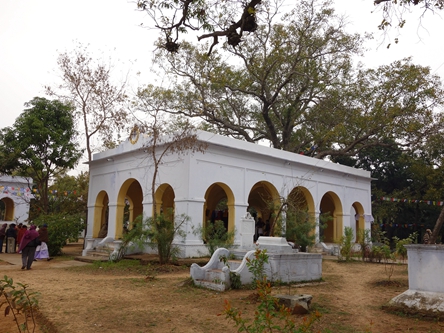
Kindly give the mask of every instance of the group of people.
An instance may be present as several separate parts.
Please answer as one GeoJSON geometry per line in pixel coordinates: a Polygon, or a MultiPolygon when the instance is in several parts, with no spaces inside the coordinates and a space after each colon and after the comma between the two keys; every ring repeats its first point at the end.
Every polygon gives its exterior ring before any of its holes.
{"type": "Polygon", "coordinates": [[[42,259],[48,261],[52,259],[49,255],[48,247],[47,244],[49,240],[48,229],[46,223],[37,229],[36,225],[32,225],[28,228],[25,224],[20,223],[17,227],[14,223],[10,224],[8,229],[5,222],[0,229],[0,253],[3,253],[3,245],[5,242],[5,253],[21,253],[22,257],[22,269],[30,270],[33,262],[42,259]]]}

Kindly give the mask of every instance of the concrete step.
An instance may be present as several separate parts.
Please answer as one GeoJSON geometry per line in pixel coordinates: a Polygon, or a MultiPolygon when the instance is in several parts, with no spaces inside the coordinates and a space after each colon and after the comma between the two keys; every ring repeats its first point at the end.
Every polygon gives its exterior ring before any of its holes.
{"type": "Polygon", "coordinates": [[[224,284],[223,281],[218,281],[202,280],[196,279],[194,282],[195,285],[198,286],[209,289],[223,292],[224,291],[226,290],[225,282],[224,284]]]}
{"type": "Polygon", "coordinates": [[[90,250],[89,252],[88,250],[87,256],[92,257],[96,257],[109,258],[110,253],[104,251],[96,250],[90,250]]]}

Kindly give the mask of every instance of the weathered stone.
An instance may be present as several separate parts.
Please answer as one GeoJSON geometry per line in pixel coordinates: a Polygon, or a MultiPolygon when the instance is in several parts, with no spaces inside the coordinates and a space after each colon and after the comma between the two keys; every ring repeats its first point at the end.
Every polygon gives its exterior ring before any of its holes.
{"type": "Polygon", "coordinates": [[[444,271],[444,245],[431,245],[411,244],[406,246],[408,254],[408,268],[409,290],[393,298],[388,304],[392,306],[405,306],[411,309],[419,311],[425,311],[435,313],[444,313],[444,285],[442,282],[444,271]]]}
{"type": "Polygon", "coordinates": [[[302,294],[298,294],[300,295],[277,295],[274,297],[278,299],[279,304],[283,305],[288,308],[292,310],[292,314],[307,314],[309,311],[310,304],[312,299],[312,295],[302,294]]]}

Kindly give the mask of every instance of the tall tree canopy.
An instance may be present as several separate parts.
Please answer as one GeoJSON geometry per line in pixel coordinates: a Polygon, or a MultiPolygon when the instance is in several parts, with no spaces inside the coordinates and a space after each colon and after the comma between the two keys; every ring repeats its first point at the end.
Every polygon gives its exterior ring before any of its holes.
{"type": "MultiPolygon", "coordinates": [[[[281,0],[249,0],[245,1],[229,0],[222,1],[216,0],[137,0],[137,8],[147,13],[155,27],[161,31],[162,37],[161,46],[170,52],[178,52],[183,35],[189,32],[196,32],[199,40],[212,40],[207,52],[212,53],[213,48],[221,39],[228,44],[235,47],[241,45],[246,36],[256,31],[257,27],[270,13],[270,8],[277,4],[285,2],[281,0]]],[[[384,30],[394,26],[403,27],[405,23],[404,13],[412,8],[419,8],[422,16],[429,11],[433,12],[444,9],[444,0],[364,0],[373,2],[382,15],[382,20],[378,28],[384,30]]],[[[301,1],[288,1],[289,6],[298,5],[301,1]]],[[[327,0],[324,3],[332,3],[327,0]]]]}
{"type": "Polygon", "coordinates": [[[91,161],[94,150],[103,147],[114,147],[122,132],[128,124],[128,113],[122,105],[126,98],[125,90],[126,82],[117,85],[113,84],[111,77],[112,66],[102,61],[94,61],[90,55],[87,48],[80,45],[71,52],[64,52],[59,55],[58,64],[61,75],[62,83],[54,88],[47,86],[47,93],[73,105],[75,118],[80,124],[81,132],[85,139],[88,161],[91,161]]]}
{"type": "Polygon", "coordinates": [[[38,193],[38,206],[44,213],[48,213],[49,208],[48,201],[48,182],[53,177],[75,167],[82,153],[75,142],[77,133],[74,127],[74,122],[71,105],[55,100],[49,100],[44,98],[36,97],[24,105],[28,108],[16,119],[13,126],[2,129],[0,136],[0,173],[15,174],[26,177],[31,177],[37,185],[38,193]]]}
{"type": "Polygon", "coordinates": [[[439,77],[433,76],[428,68],[414,65],[409,58],[375,69],[354,68],[351,59],[361,51],[362,37],[345,33],[343,20],[335,14],[329,3],[318,4],[310,1],[301,1],[299,5],[282,19],[285,23],[273,24],[273,16],[269,17],[268,25],[259,25],[254,35],[248,36],[241,50],[228,48],[227,53],[221,48],[208,55],[203,47],[197,48],[185,42],[175,55],[160,49],[157,57],[158,65],[171,75],[172,87],[168,89],[158,88],[150,91],[151,97],[164,107],[163,111],[203,120],[205,129],[251,142],[266,140],[275,148],[305,154],[319,158],[339,156],[354,156],[365,147],[399,145],[407,149],[419,149],[431,135],[439,135],[442,124],[441,114],[434,112],[442,107],[444,94],[439,77]]]}

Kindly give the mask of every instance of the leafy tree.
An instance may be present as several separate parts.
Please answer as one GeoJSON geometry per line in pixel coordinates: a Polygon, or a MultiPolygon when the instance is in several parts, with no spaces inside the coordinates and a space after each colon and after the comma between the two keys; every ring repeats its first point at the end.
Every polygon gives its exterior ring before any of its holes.
{"type": "Polygon", "coordinates": [[[98,146],[115,147],[114,141],[120,139],[121,132],[128,123],[128,112],[124,109],[123,104],[126,99],[125,91],[126,81],[116,86],[111,82],[112,66],[103,62],[97,62],[92,59],[87,48],[79,45],[76,49],[70,52],[59,53],[58,64],[61,75],[62,83],[55,88],[46,87],[47,93],[51,96],[55,96],[72,104],[75,118],[80,124],[85,139],[88,161],[92,161],[92,154],[97,147],[97,143],[101,142],[98,146]]]}
{"type": "Polygon", "coordinates": [[[89,179],[89,172],[82,172],[76,176],[72,176],[65,174],[60,174],[55,177],[54,183],[50,188],[51,195],[50,196],[50,210],[55,213],[60,213],[80,215],[82,219],[86,220],[89,179]]]}
{"type": "Polygon", "coordinates": [[[48,224],[48,235],[49,239],[48,246],[49,254],[52,256],[60,255],[64,246],[70,241],[77,241],[81,232],[85,227],[81,214],[69,214],[60,213],[56,214],[41,214],[38,218],[34,219],[33,224],[39,225],[48,224]]]}
{"type": "Polygon", "coordinates": [[[243,34],[256,31],[257,25],[257,13],[262,10],[262,0],[251,0],[244,2],[235,1],[231,0],[222,2],[215,0],[184,0],[180,1],[170,0],[138,0],[137,5],[138,9],[146,12],[153,21],[155,27],[163,33],[162,47],[171,52],[176,52],[179,48],[179,35],[187,32],[188,30],[193,31],[202,32],[202,35],[198,36],[198,40],[212,38],[213,42],[209,50],[210,54],[212,49],[219,41],[219,37],[226,37],[229,45],[236,46],[240,43],[243,34]]]}
{"type": "Polygon", "coordinates": [[[362,37],[345,33],[343,21],[335,15],[331,7],[302,1],[295,10],[285,16],[285,24],[273,24],[272,17],[267,25],[260,25],[254,35],[248,37],[241,50],[235,49],[227,53],[214,51],[210,56],[189,44],[183,43],[177,54],[167,54],[159,50],[158,62],[176,83],[169,89],[157,88],[152,97],[158,99],[163,111],[205,121],[204,129],[251,142],[267,141],[275,148],[322,158],[340,156],[354,156],[367,147],[401,146],[405,149],[421,149],[429,136],[439,133],[442,115],[432,112],[443,104],[443,89],[439,78],[430,73],[430,69],[412,64],[410,58],[374,69],[353,68],[351,58],[360,52],[362,37]]]}
{"type": "MultiPolygon", "coordinates": [[[[221,38],[226,38],[226,43],[234,47],[242,45],[248,35],[256,32],[258,23],[263,22],[269,14],[273,3],[283,3],[284,1],[251,0],[242,2],[233,0],[229,0],[221,2],[217,0],[184,0],[180,1],[170,0],[137,0],[137,9],[147,13],[156,29],[161,31],[161,46],[170,52],[177,52],[181,44],[179,43],[184,35],[190,32],[197,32],[199,41],[208,39],[212,40],[208,52],[210,54],[221,38]]],[[[382,20],[378,27],[381,30],[387,30],[393,27],[401,28],[406,24],[405,13],[418,8],[421,20],[427,12],[436,13],[444,8],[444,0],[374,0],[374,5],[379,9],[382,16],[382,20]]],[[[290,5],[298,3],[289,1],[290,5]]]]}
{"type": "Polygon", "coordinates": [[[15,173],[20,176],[29,177],[35,182],[38,193],[36,204],[42,213],[49,213],[49,181],[53,177],[75,167],[82,153],[75,142],[77,133],[75,129],[71,106],[56,100],[49,100],[44,98],[36,97],[24,105],[28,107],[16,120],[13,126],[2,129],[0,136],[0,155],[5,157],[0,160],[0,173],[15,173]]]}

